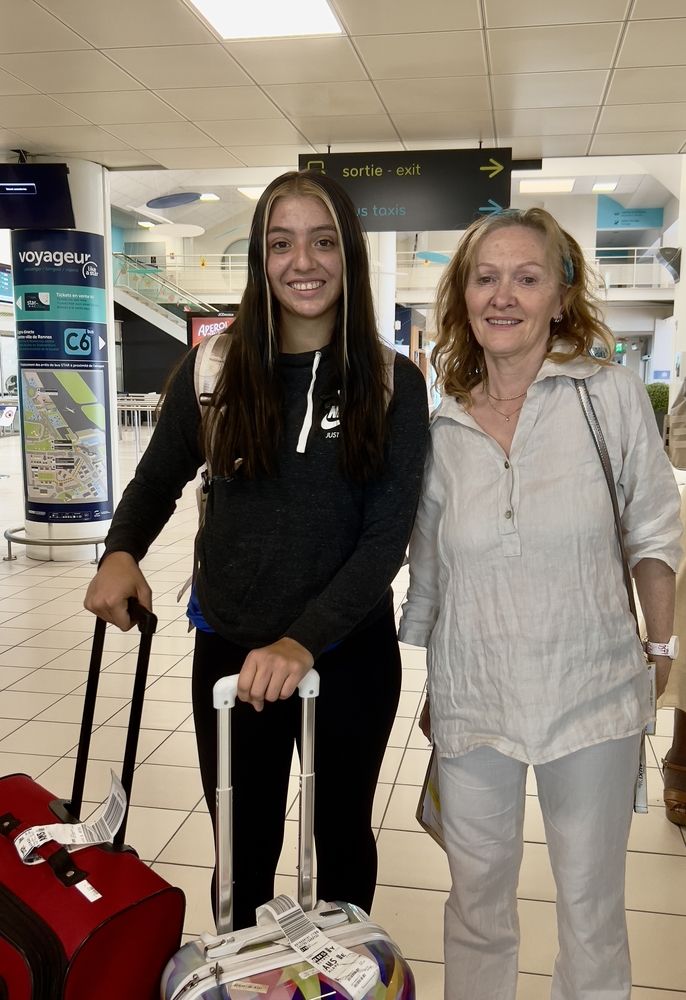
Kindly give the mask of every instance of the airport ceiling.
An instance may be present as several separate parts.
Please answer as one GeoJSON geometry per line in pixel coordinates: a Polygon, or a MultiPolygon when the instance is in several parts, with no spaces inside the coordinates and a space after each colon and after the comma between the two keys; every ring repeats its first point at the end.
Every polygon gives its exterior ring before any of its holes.
{"type": "Polygon", "coordinates": [[[402,150],[486,146],[512,147],[514,159],[676,154],[686,150],[686,0],[330,0],[344,31],[343,36],[223,41],[185,0],[119,0],[105,4],[75,0],[0,0],[0,159],[14,159],[13,148],[54,157],[86,158],[127,174],[111,176],[122,207],[184,187],[202,169],[231,186],[279,168],[295,168],[299,153],[402,150]]]}

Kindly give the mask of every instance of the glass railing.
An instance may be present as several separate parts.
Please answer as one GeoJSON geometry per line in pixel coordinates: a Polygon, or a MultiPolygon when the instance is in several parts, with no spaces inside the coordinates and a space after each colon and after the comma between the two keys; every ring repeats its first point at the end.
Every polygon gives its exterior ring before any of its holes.
{"type": "Polygon", "coordinates": [[[156,257],[134,257],[121,253],[114,253],[113,258],[113,282],[115,287],[123,287],[130,291],[133,295],[145,300],[149,303],[164,308],[171,306],[185,306],[197,311],[218,312],[217,308],[207,302],[204,298],[197,296],[172,277],[165,265],[163,257],[161,264],[156,257]]]}
{"type": "MultiPolygon", "coordinates": [[[[246,254],[168,255],[164,257],[128,257],[123,254],[115,254],[115,284],[124,284],[136,293],[162,304],[169,303],[188,304],[197,309],[217,310],[207,304],[207,297],[216,302],[238,301],[245,287],[248,264],[246,254]]],[[[654,248],[644,247],[587,248],[584,252],[598,292],[613,289],[671,289],[675,281],[665,267],[659,263],[654,248]]],[[[396,256],[396,278],[397,298],[402,299],[404,292],[425,293],[428,302],[433,298],[438,282],[454,250],[399,251],[396,256]]],[[[371,265],[372,275],[378,270],[378,266],[373,260],[371,265]]]]}

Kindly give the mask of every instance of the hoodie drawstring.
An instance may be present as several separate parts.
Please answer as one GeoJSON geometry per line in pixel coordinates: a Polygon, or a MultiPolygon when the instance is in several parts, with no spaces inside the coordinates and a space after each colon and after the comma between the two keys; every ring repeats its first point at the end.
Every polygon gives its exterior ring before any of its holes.
{"type": "Polygon", "coordinates": [[[297,453],[304,454],[306,450],[307,440],[312,426],[313,414],[313,395],[317,371],[321,358],[321,351],[315,352],[312,370],[311,380],[307,396],[307,404],[306,413],[300,433],[296,450],[297,453]]]}

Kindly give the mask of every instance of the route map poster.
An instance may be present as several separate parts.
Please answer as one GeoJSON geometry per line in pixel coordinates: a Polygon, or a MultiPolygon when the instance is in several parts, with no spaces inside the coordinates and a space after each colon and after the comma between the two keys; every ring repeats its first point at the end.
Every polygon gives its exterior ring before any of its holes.
{"type": "Polygon", "coordinates": [[[15,309],[24,456],[26,520],[48,523],[64,523],[109,520],[113,512],[112,477],[107,445],[110,430],[103,236],[65,230],[43,231],[19,230],[12,234],[15,309]]]}

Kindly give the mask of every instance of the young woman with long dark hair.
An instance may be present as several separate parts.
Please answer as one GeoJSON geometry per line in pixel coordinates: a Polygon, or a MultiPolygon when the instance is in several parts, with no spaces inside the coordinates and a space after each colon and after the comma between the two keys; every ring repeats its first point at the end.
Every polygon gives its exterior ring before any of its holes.
{"type": "Polygon", "coordinates": [[[418,368],[381,345],[375,324],[365,241],[353,205],[341,187],[321,173],[284,174],[269,185],[258,202],[250,234],[247,286],[228,338],[226,357],[208,406],[198,407],[194,382],[195,350],[184,360],[168,391],[153,438],[117,508],[106,543],[106,554],[86,596],[85,607],[124,629],[130,627],[125,600],[133,595],[150,608],[152,595],[138,564],[172,513],[184,486],[207,460],[210,471],[204,522],[196,542],[196,567],[188,614],[197,629],[193,673],[193,707],[204,793],[213,817],[216,779],[216,735],[211,693],[215,680],[228,673],[239,673],[239,699],[234,716],[235,873],[234,926],[254,924],[256,906],[272,897],[275,870],[282,844],[292,747],[299,734],[299,704],[289,697],[314,663],[321,674],[315,757],[318,778],[315,817],[319,897],[352,901],[369,911],[376,881],[376,851],[370,815],[378,775],[399,698],[401,671],[390,586],[404,555],[415,512],[426,446],[427,392],[418,368]]]}

